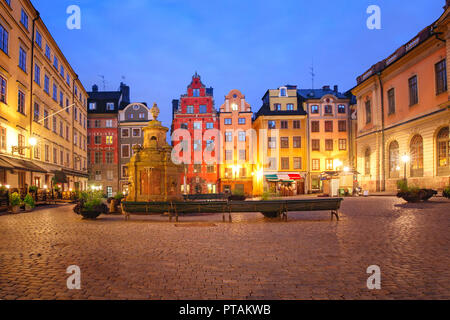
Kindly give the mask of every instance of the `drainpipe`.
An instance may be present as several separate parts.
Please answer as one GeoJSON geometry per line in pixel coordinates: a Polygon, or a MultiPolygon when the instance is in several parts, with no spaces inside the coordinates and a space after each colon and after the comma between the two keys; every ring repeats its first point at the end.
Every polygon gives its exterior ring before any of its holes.
{"type": "MultiPolygon", "coordinates": [[[[36,16],[32,21],[32,27],[31,48],[31,62],[30,69],[31,67],[30,78],[30,113],[29,111],[30,118],[30,122],[29,131],[30,139],[32,136],[32,126],[34,114],[33,111],[33,86],[34,78],[33,80],[34,74],[34,53],[35,31],[35,27],[36,21],[40,18],[40,14],[37,10],[36,12],[36,16]]],[[[33,171],[30,171],[30,186],[34,185],[33,184],[33,171]]],[[[30,148],[30,159],[32,162],[33,158],[33,148],[30,148]]]]}
{"type": "Polygon", "coordinates": [[[307,159],[306,169],[305,190],[305,194],[308,194],[310,190],[311,191],[312,191],[311,184],[311,157],[310,152],[311,154],[310,145],[310,123],[309,112],[307,112],[306,119],[306,126],[307,137],[306,141],[307,159]]]}
{"type": "Polygon", "coordinates": [[[385,182],[386,184],[385,177],[385,171],[386,161],[385,152],[386,154],[385,145],[385,122],[384,101],[384,91],[383,84],[381,80],[381,72],[377,72],[381,93],[381,117],[382,127],[381,131],[382,137],[382,155],[381,168],[382,166],[381,173],[381,191],[385,191],[385,182]]]}

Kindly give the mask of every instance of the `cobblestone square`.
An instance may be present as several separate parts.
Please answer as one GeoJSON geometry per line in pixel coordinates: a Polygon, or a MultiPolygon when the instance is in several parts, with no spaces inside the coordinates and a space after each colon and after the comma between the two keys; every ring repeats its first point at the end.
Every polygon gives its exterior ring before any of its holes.
{"type": "Polygon", "coordinates": [[[104,215],[95,221],[83,220],[72,211],[72,205],[38,208],[34,212],[0,216],[0,299],[295,299],[450,299],[449,245],[450,241],[450,201],[441,197],[433,198],[429,203],[407,204],[402,200],[392,197],[369,197],[365,198],[348,198],[342,203],[342,221],[330,221],[329,212],[309,213],[290,213],[288,222],[271,221],[258,214],[233,214],[233,223],[223,223],[220,215],[205,215],[193,217],[182,217],[179,223],[169,223],[166,217],[131,216],[131,221],[124,221],[122,216],[104,215]],[[81,290],[69,290],[66,285],[67,277],[66,270],[69,265],[78,265],[81,270],[81,290]],[[378,265],[381,269],[381,290],[368,290],[366,268],[371,265],[378,265]]]}

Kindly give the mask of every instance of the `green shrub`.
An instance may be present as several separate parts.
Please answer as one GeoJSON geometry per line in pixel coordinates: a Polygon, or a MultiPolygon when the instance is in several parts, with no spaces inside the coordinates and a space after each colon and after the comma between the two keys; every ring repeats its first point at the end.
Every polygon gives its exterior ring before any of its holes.
{"type": "Polygon", "coordinates": [[[123,193],[119,192],[113,197],[115,200],[122,200],[124,197],[123,193]]]}
{"type": "Polygon", "coordinates": [[[38,187],[36,186],[30,186],[29,188],[29,192],[30,192],[34,193],[38,191],[38,187]]]}
{"type": "Polygon", "coordinates": [[[32,196],[28,193],[24,199],[23,201],[24,203],[25,204],[31,207],[32,208],[36,207],[35,206],[35,202],[32,196]]]}
{"type": "Polygon", "coordinates": [[[10,205],[13,206],[20,206],[22,202],[20,196],[17,192],[15,192],[10,195],[10,205]]]}
{"type": "Polygon", "coordinates": [[[82,208],[86,211],[94,211],[94,209],[102,204],[102,199],[98,198],[96,199],[91,199],[87,201],[84,204],[84,208],[82,208]]]}
{"type": "Polygon", "coordinates": [[[446,186],[448,187],[444,188],[443,192],[443,196],[450,199],[450,186],[446,186]]]}
{"type": "Polygon", "coordinates": [[[400,190],[402,192],[407,192],[408,190],[408,185],[406,180],[402,179],[403,180],[398,180],[397,182],[397,186],[398,190],[400,190]]]}
{"type": "Polygon", "coordinates": [[[261,200],[266,201],[270,200],[271,196],[272,195],[268,192],[263,192],[261,196],[261,200]]]}

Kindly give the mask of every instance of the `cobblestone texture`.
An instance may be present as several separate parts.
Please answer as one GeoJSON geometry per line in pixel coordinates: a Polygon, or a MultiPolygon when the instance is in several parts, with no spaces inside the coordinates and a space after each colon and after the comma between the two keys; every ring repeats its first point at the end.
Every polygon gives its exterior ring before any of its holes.
{"type": "Polygon", "coordinates": [[[259,214],[233,214],[234,223],[221,223],[221,215],[206,215],[182,219],[179,223],[168,223],[165,218],[134,216],[127,222],[120,216],[102,216],[96,221],[82,220],[71,211],[72,206],[38,209],[30,213],[0,216],[0,299],[412,299],[450,299],[449,245],[450,241],[450,201],[440,197],[424,204],[405,204],[402,200],[391,197],[347,198],[342,205],[342,221],[331,223],[329,213],[289,213],[289,222],[267,221],[259,214]],[[368,290],[366,268],[371,265],[379,265],[382,273],[382,290],[368,290]],[[70,265],[78,265],[81,269],[81,290],[68,290],[66,268],[70,265]]]}

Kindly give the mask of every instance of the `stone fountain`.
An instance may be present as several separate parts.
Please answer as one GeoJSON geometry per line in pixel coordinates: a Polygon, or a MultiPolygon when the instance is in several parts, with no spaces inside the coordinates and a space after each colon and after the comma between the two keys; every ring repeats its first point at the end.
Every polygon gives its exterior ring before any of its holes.
{"type": "Polygon", "coordinates": [[[153,116],[153,120],[149,122],[148,126],[143,129],[144,139],[143,146],[133,146],[134,153],[128,164],[129,180],[129,193],[127,197],[127,201],[141,202],[144,201],[167,201],[182,200],[181,189],[179,182],[183,170],[181,165],[173,163],[171,157],[172,147],[166,142],[166,136],[169,129],[163,126],[157,119],[160,112],[156,102],[150,110],[153,116]]]}

